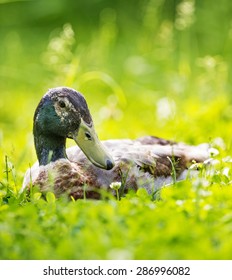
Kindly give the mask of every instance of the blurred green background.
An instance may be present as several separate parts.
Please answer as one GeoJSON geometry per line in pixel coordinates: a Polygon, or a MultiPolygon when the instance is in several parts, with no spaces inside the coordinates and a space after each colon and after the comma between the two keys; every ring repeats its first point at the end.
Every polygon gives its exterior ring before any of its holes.
{"type": "Polygon", "coordinates": [[[63,85],[74,87],[85,95],[94,119],[97,130],[101,139],[135,137],[150,134],[192,143],[207,142],[220,136],[230,150],[231,144],[230,130],[232,115],[231,95],[232,23],[231,17],[232,3],[228,0],[222,0],[219,4],[210,0],[198,1],[151,0],[117,1],[91,0],[79,1],[64,0],[48,1],[43,0],[25,1],[8,1],[0,0],[0,40],[1,44],[0,61],[0,133],[1,160],[6,153],[18,166],[36,160],[31,133],[33,113],[38,101],[48,88],[63,85]]]}
{"type": "MultiPolygon", "coordinates": [[[[232,151],[231,135],[232,121],[232,97],[231,93],[232,63],[232,2],[228,0],[215,1],[205,0],[114,0],[88,0],[78,1],[64,0],[48,1],[44,0],[18,1],[0,0],[0,164],[1,258],[43,258],[118,258],[171,258],[218,259],[231,258],[232,247],[231,230],[231,158],[227,157],[232,151]],[[74,203],[56,201],[53,197],[43,201],[38,193],[27,202],[17,196],[25,171],[36,159],[33,142],[32,123],[34,111],[41,97],[49,88],[62,85],[72,87],[82,92],[86,97],[100,139],[121,138],[134,138],[150,134],[192,144],[208,142],[221,151],[220,157],[225,159],[219,168],[195,181],[182,182],[178,187],[167,188],[162,191],[162,201],[153,202],[142,192],[117,203],[113,200],[97,202],[78,201],[74,203]],[[98,241],[91,236],[94,231],[98,241]],[[153,248],[151,244],[160,244],[153,248]],[[6,155],[8,164],[6,169],[6,155]]],[[[74,144],[69,140],[68,145],[74,144]]]]}

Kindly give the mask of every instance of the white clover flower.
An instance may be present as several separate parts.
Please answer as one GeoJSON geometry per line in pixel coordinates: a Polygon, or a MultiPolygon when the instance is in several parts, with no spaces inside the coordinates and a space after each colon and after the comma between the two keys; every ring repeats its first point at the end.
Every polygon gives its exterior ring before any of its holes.
{"type": "Polygon", "coordinates": [[[119,190],[122,184],[121,182],[113,182],[110,184],[110,188],[115,190],[119,190]]]}

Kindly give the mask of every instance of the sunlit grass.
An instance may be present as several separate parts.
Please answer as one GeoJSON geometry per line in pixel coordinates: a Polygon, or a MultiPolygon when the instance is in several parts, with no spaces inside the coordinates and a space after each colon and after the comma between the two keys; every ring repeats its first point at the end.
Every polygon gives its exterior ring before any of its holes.
{"type": "MultiPolygon", "coordinates": [[[[34,57],[34,51],[27,53],[29,41],[23,41],[20,31],[9,32],[1,44],[6,48],[4,62],[0,67],[0,76],[3,81],[0,103],[0,259],[218,259],[232,259],[232,216],[231,212],[232,190],[231,132],[232,114],[231,96],[229,83],[230,69],[227,51],[218,53],[208,52],[203,47],[208,39],[194,37],[200,22],[204,21],[194,5],[194,1],[182,1],[178,6],[175,21],[160,16],[163,1],[150,1],[142,8],[143,14],[139,17],[141,25],[127,25],[128,17],[121,29],[117,13],[113,8],[104,8],[100,14],[99,25],[95,26],[87,42],[82,42],[70,22],[52,32],[50,38],[43,38],[43,42],[33,47],[39,51],[38,57],[34,57]],[[36,161],[32,132],[32,122],[34,111],[41,97],[49,87],[65,85],[81,91],[86,97],[100,139],[125,138],[134,138],[146,135],[154,135],[195,145],[204,142],[209,143],[221,152],[215,157],[215,164],[207,169],[203,166],[197,177],[164,188],[155,195],[155,199],[143,190],[130,194],[120,199],[112,198],[100,201],[68,201],[64,199],[56,200],[51,192],[44,199],[38,189],[29,194],[19,194],[25,170],[36,161]]],[[[70,140],[68,146],[75,144],[70,140]]]]}

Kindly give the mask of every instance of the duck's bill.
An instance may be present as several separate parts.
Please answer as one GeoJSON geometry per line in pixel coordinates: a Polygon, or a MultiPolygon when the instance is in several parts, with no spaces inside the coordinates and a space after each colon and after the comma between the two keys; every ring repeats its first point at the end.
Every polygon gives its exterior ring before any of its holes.
{"type": "Polygon", "coordinates": [[[114,164],[114,160],[103,145],[99,140],[93,126],[89,126],[82,120],[79,128],[78,131],[73,134],[72,137],[80,148],[91,162],[98,167],[109,170],[113,168],[114,164]]]}

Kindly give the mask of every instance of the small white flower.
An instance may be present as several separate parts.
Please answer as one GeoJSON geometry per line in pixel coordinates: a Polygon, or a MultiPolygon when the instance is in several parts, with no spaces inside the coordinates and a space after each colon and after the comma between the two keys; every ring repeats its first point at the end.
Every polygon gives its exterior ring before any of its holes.
{"type": "Polygon", "coordinates": [[[225,167],[224,169],[223,167],[222,174],[228,178],[229,178],[230,170],[230,168],[229,167],[225,167]]]}
{"type": "Polygon", "coordinates": [[[183,205],[185,201],[183,200],[177,200],[176,203],[178,206],[182,206],[183,205]]]}
{"type": "Polygon", "coordinates": [[[113,182],[110,184],[110,188],[114,189],[115,190],[119,190],[122,184],[121,182],[113,182]]]}
{"type": "Polygon", "coordinates": [[[211,148],[213,147],[209,148],[209,153],[211,157],[213,157],[219,155],[219,150],[215,148],[211,148]]]}

